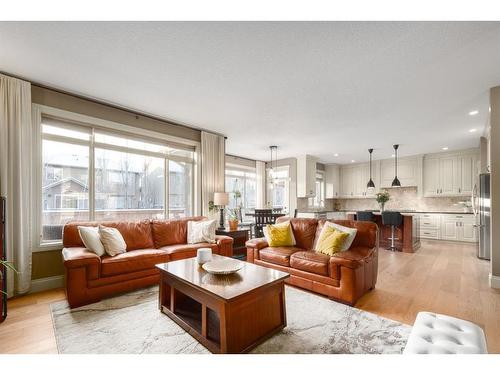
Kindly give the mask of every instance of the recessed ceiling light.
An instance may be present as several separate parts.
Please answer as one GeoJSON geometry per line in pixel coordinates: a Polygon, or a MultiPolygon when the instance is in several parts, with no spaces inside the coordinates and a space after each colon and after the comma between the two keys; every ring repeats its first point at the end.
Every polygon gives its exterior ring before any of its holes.
{"type": "Polygon", "coordinates": [[[351,160],[351,163],[354,163],[355,161],[356,160],[351,160]]]}
{"type": "Polygon", "coordinates": [[[477,115],[479,112],[478,110],[472,110],[474,111],[470,111],[469,114],[471,116],[477,115]]]}
{"type": "Polygon", "coordinates": [[[468,131],[471,133],[473,133],[477,131],[477,129],[475,128],[473,128],[468,131]]]}
{"type": "Polygon", "coordinates": [[[442,150],[446,150],[444,151],[448,150],[448,147],[443,147],[442,150]]]}
{"type": "Polygon", "coordinates": [[[337,153],[335,153],[334,156],[337,157],[340,155],[337,153]]]}

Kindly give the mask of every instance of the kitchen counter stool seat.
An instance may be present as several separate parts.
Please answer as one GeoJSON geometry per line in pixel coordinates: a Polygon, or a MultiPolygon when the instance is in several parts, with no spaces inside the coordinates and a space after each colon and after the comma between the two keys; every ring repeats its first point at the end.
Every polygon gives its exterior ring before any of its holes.
{"type": "Polygon", "coordinates": [[[395,245],[395,241],[400,239],[395,238],[395,231],[396,227],[402,225],[403,217],[401,213],[396,211],[382,211],[382,225],[391,225],[391,237],[387,238],[391,241],[391,243],[388,249],[392,251],[398,251],[395,245]]]}

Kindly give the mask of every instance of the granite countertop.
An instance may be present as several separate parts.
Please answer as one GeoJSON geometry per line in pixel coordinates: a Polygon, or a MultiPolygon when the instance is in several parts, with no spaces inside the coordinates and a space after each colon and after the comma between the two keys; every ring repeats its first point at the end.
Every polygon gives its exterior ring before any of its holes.
{"type": "MultiPolygon", "coordinates": [[[[460,214],[468,215],[472,215],[474,212],[454,211],[427,211],[405,210],[404,209],[399,211],[403,214],[451,214],[462,215],[460,214]]],[[[312,209],[299,209],[298,212],[301,213],[312,213],[317,214],[333,212],[355,213],[358,211],[363,211],[365,210],[347,210],[343,209],[339,210],[312,209]]],[[[370,211],[376,214],[381,212],[377,209],[372,210],[368,209],[366,211],[370,211]]],[[[390,211],[392,210],[387,210],[390,211]]]]}
{"type": "MultiPolygon", "coordinates": [[[[467,215],[473,215],[473,212],[455,211],[423,211],[403,210],[398,211],[404,214],[446,214],[467,215]]],[[[355,213],[358,211],[356,210],[340,210],[337,212],[355,213]]],[[[371,211],[376,214],[381,212],[379,211],[381,210],[368,210],[366,211],[371,211]]],[[[388,210],[386,211],[390,211],[392,210],[388,210]]],[[[358,210],[361,211],[363,210],[358,210]]]]}

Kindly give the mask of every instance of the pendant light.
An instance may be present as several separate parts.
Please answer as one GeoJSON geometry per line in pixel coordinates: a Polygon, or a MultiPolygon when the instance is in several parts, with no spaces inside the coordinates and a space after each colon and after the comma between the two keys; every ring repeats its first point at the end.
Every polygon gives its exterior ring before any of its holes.
{"type": "Polygon", "coordinates": [[[277,146],[273,145],[269,146],[271,155],[270,168],[270,177],[271,181],[270,184],[270,188],[273,189],[275,184],[275,176],[277,168],[277,146]],[[274,164],[273,161],[273,154],[274,156],[274,164]]]}
{"type": "Polygon", "coordinates": [[[367,151],[369,151],[370,159],[369,164],[370,176],[369,180],[367,184],[367,188],[369,192],[371,192],[375,189],[375,185],[372,179],[372,156],[373,148],[371,148],[367,151]]]}
{"type": "Polygon", "coordinates": [[[399,146],[400,145],[394,144],[393,147],[395,151],[395,176],[392,182],[391,186],[394,187],[401,187],[401,183],[398,178],[397,175],[397,160],[398,154],[397,154],[399,146]]]}

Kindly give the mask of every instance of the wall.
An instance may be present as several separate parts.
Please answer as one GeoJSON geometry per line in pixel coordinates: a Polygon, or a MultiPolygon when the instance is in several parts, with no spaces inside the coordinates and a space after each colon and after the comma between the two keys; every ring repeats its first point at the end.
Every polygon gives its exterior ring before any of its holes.
{"type": "MultiPolygon", "coordinates": [[[[390,201],[386,203],[385,208],[388,209],[396,209],[405,210],[403,209],[422,211],[463,211],[463,206],[458,202],[468,200],[467,197],[433,198],[426,198],[418,196],[416,187],[408,187],[404,188],[387,189],[389,192],[391,197],[390,201]]],[[[379,206],[375,199],[366,198],[364,199],[338,199],[339,209],[354,210],[375,209],[379,209],[379,206]]]]}
{"type": "Polygon", "coordinates": [[[490,145],[489,149],[490,155],[490,164],[491,200],[491,266],[490,285],[496,288],[500,288],[500,230],[494,230],[500,228],[500,173],[495,173],[500,170],[500,86],[490,89],[490,105],[491,109],[490,118],[490,145]]]}
{"type": "Polygon", "coordinates": [[[135,127],[158,132],[200,142],[201,140],[201,131],[189,127],[160,120],[103,104],[99,103],[93,101],[33,85],[32,86],[32,102],[68,111],[85,115],[135,127]]]}
{"type": "Polygon", "coordinates": [[[249,159],[231,155],[226,154],[225,157],[225,162],[226,164],[230,164],[237,165],[250,168],[256,168],[256,161],[254,160],[249,159]]]}

